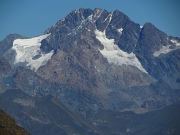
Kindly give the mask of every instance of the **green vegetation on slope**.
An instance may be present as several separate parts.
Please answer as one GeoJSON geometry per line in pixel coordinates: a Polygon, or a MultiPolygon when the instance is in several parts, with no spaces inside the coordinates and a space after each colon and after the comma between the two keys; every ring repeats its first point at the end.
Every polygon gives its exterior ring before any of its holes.
{"type": "Polygon", "coordinates": [[[0,135],[29,135],[29,134],[26,130],[21,127],[17,125],[16,124],[14,120],[4,112],[5,111],[0,110],[0,135]]]}

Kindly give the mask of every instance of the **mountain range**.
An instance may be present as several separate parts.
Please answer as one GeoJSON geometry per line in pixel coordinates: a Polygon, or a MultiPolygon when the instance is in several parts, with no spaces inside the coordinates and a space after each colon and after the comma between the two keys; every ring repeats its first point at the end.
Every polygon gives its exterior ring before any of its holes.
{"type": "MultiPolygon", "coordinates": [[[[0,43],[0,96],[1,104],[0,108],[9,113],[17,122],[28,130],[31,134],[58,134],[70,134],[74,133],[81,134],[135,134],[150,133],[151,129],[155,129],[150,123],[159,123],[155,120],[161,114],[164,107],[168,110],[172,107],[172,110],[178,111],[180,100],[180,38],[167,35],[152,24],[148,22],[141,26],[133,21],[123,13],[117,10],[113,12],[97,8],[93,10],[80,8],[74,10],[45,31],[42,35],[30,38],[25,37],[17,34],[10,34],[0,43]],[[123,126],[123,117],[128,117],[125,121],[132,126],[123,126]],[[114,120],[116,115],[121,118],[119,121],[114,120]],[[60,113],[65,117],[58,117],[56,113],[60,113]],[[149,119],[154,116],[152,122],[150,119],[146,124],[145,120],[149,119]],[[122,125],[120,127],[112,126],[114,124],[122,125]],[[148,126],[149,130],[144,129],[148,126]],[[142,122],[146,125],[144,128],[142,122]]],[[[163,113],[161,124],[169,117],[174,114],[173,118],[167,120],[173,122],[172,126],[166,124],[162,129],[158,127],[153,134],[179,134],[178,127],[180,122],[178,113],[167,111],[170,113],[163,113]],[[177,121],[177,126],[174,125],[177,121]],[[170,128],[165,129],[166,126],[170,128]]]]}

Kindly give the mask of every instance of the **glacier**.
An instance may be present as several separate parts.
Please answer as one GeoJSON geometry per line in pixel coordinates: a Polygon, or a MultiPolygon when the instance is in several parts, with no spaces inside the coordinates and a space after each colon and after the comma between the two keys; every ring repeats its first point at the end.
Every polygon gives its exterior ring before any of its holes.
{"type": "Polygon", "coordinates": [[[108,62],[110,63],[114,63],[118,65],[129,65],[133,66],[137,68],[143,72],[148,74],[146,70],[144,69],[134,53],[133,52],[129,54],[128,53],[123,51],[115,44],[114,43],[114,39],[108,39],[106,36],[105,32],[106,31],[102,32],[96,29],[95,31],[96,37],[101,43],[104,47],[104,49],[99,51],[101,52],[101,53],[106,59],[107,57],[108,62]]]}
{"type": "Polygon", "coordinates": [[[15,61],[14,60],[14,65],[18,65],[18,63],[20,63],[24,62],[28,64],[25,66],[29,66],[31,70],[36,71],[37,71],[40,66],[45,65],[48,60],[51,59],[52,55],[53,55],[54,51],[52,51],[46,54],[43,53],[40,48],[41,44],[41,41],[49,36],[51,34],[47,34],[43,35],[40,36],[36,37],[35,37],[28,39],[18,39],[14,40],[12,49],[16,52],[15,61]],[[33,58],[38,57],[35,59],[33,58]]]}

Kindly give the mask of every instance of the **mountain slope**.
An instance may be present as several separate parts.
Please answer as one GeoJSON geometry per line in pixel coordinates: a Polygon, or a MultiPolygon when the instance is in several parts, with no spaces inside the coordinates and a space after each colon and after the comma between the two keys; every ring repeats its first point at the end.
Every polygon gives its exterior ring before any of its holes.
{"type": "Polygon", "coordinates": [[[150,23],[146,23],[142,29],[140,34],[140,38],[138,40],[137,45],[135,49],[135,53],[145,69],[147,70],[150,75],[157,79],[162,79],[166,82],[174,89],[179,89],[180,87],[178,80],[180,76],[179,72],[180,64],[179,58],[180,50],[179,51],[180,45],[179,38],[170,37],[168,36],[163,32],[159,30],[153,25],[150,23]]]}
{"type": "Polygon", "coordinates": [[[1,49],[0,52],[0,56],[4,54],[7,50],[11,48],[13,45],[14,40],[19,38],[24,39],[22,38],[26,38],[22,36],[17,34],[9,34],[8,37],[7,35],[3,41],[0,41],[0,45],[1,49]]]}
{"type": "Polygon", "coordinates": [[[0,94],[0,108],[4,110],[14,118],[16,122],[25,128],[33,135],[38,135],[45,134],[43,135],[54,134],[65,134],[69,135],[74,134],[88,134],[86,135],[93,134],[101,134],[101,131],[96,127],[81,116],[71,111],[56,99],[50,95],[48,95],[42,98],[33,98],[24,93],[22,90],[14,89],[12,89],[0,94]]]}
{"type": "MultiPolygon", "coordinates": [[[[65,104],[69,108],[77,111],[84,110],[79,112],[85,116],[87,110],[95,105],[99,108],[113,109],[121,111],[126,110],[131,110],[135,112],[141,113],[158,109],[160,104],[160,108],[173,103],[179,102],[179,96],[178,91],[180,87],[179,60],[179,38],[170,37],[150,23],[146,23],[143,27],[132,21],[123,13],[119,11],[109,12],[105,10],[97,8],[93,10],[83,8],[74,10],[65,17],[60,20],[40,36],[28,39],[15,39],[8,50],[6,49],[3,55],[14,69],[19,66],[36,71],[37,76],[32,72],[20,68],[12,73],[14,77],[13,81],[16,82],[10,88],[16,87],[25,91],[32,96],[43,96],[50,93],[65,104]],[[72,97],[72,92],[76,93],[74,98],[69,98],[64,101],[65,97],[72,97]],[[145,104],[149,103],[158,104],[153,107],[145,104]],[[29,74],[28,80],[24,75],[29,74]],[[153,85],[157,86],[158,89],[154,89],[153,85]],[[62,92],[59,87],[63,89],[63,94],[59,94],[62,92]],[[162,85],[168,86],[165,88],[160,86],[162,85]],[[166,96],[159,93],[164,92],[166,96]],[[137,97],[134,93],[141,95],[137,97]],[[26,87],[25,83],[31,87],[26,87]],[[81,99],[86,102],[83,104],[81,99]],[[37,86],[40,82],[41,86],[37,86]]],[[[3,78],[8,75],[3,75],[2,80],[8,80],[3,78]]],[[[1,44],[1,48],[6,45],[1,44]]],[[[5,84],[3,87],[7,87],[5,84]]]]}
{"type": "Polygon", "coordinates": [[[96,114],[90,118],[92,122],[102,130],[105,134],[110,135],[136,135],[140,134],[153,135],[178,135],[180,132],[180,114],[179,116],[180,109],[180,105],[178,104],[174,105],[168,106],[162,109],[155,111],[142,114],[137,114],[130,112],[120,112],[108,110],[101,110],[96,114]]]}
{"type": "Polygon", "coordinates": [[[176,135],[180,133],[180,117],[179,113],[180,109],[180,105],[178,104],[171,105],[159,110],[146,113],[142,114],[136,114],[132,112],[127,111],[121,112],[109,110],[99,109],[99,111],[95,113],[88,112],[86,119],[70,110],[50,95],[46,96],[42,98],[33,98],[24,93],[22,90],[12,89],[0,94],[0,107],[13,117],[17,123],[27,129],[32,135],[45,134],[71,134],[75,133],[81,135],[87,134],[94,135],[100,135],[98,134],[107,135],[132,135],[136,134],[159,135],[163,134],[168,135],[176,135]]]}
{"type": "Polygon", "coordinates": [[[29,133],[24,129],[16,124],[14,120],[4,112],[5,111],[0,110],[0,134],[3,135],[29,135],[29,133]]]}
{"type": "MultiPolygon", "coordinates": [[[[2,72],[0,76],[0,93],[4,92],[9,89],[21,89],[27,94],[34,97],[35,96],[41,97],[50,94],[54,96],[69,108],[73,110],[75,110],[85,116],[86,111],[91,108],[92,110],[97,111],[98,108],[103,108],[103,107],[100,102],[100,100],[99,102],[96,96],[95,96],[91,93],[87,91],[72,88],[71,86],[60,84],[49,82],[48,81],[43,79],[38,76],[32,71],[28,69],[25,69],[21,67],[18,67],[14,69],[10,69],[5,72],[2,72]],[[85,107],[87,109],[80,109],[78,108],[83,108],[85,107]]],[[[0,69],[3,69],[4,66],[9,66],[8,62],[3,62],[7,64],[8,65],[0,65],[0,69]]],[[[2,62],[6,60],[2,59],[2,62]]],[[[0,61],[1,62],[1,58],[0,61]]]]}

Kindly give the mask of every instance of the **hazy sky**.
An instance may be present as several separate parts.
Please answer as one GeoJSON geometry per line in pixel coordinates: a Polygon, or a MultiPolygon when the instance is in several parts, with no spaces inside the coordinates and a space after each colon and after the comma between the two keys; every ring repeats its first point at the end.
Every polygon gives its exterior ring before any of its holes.
{"type": "Polygon", "coordinates": [[[89,8],[93,9],[97,7],[97,8],[101,8],[110,11],[119,10],[126,14],[133,21],[142,25],[147,22],[151,22],[158,28],[167,34],[173,36],[180,37],[180,0],[0,0],[0,41],[4,39],[8,34],[16,33],[27,37],[38,36],[54,24],[59,20],[64,17],[68,14],[73,10],[77,8],[89,8]]]}

